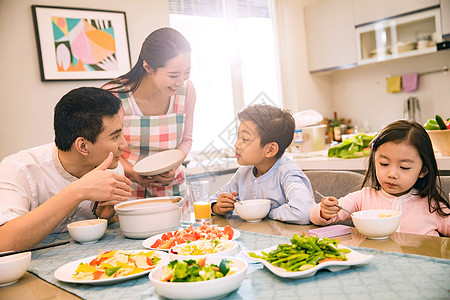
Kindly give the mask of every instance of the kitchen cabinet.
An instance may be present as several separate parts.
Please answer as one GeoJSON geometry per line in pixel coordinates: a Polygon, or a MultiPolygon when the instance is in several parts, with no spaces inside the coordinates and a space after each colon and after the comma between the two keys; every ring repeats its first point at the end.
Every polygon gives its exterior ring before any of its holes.
{"type": "Polygon", "coordinates": [[[436,42],[440,40],[442,36],[440,14],[440,8],[434,8],[416,13],[408,14],[398,17],[385,19],[365,25],[356,25],[356,34],[358,53],[358,65],[418,55],[435,52],[437,51],[436,42]]]}
{"type": "MultiPolygon", "coordinates": [[[[441,2],[438,0],[369,0],[353,0],[354,19],[355,25],[359,25],[395,16],[420,10],[434,6],[438,6],[441,2]]],[[[440,0],[443,2],[449,0],[440,0]]]]}
{"type": "Polygon", "coordinates": [[[441,13],[442,33],[444,39],[450,40],[450,0],[441,0],[440,3],[441,13]]]}
{"type": "Polygon", "coordinates": [[[326,0],[304,8],[304,14],[306,33],[306,41],[308,57],[309,69],[312,73],[346,68],[356,66],[357,56],[355,43],[355,27],[353,21],[353,17],[352,0],[326,0]]]}

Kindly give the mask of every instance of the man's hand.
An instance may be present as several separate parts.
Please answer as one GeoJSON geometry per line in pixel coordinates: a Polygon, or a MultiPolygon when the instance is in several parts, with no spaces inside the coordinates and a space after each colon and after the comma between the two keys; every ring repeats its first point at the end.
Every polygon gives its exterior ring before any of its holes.
{"type": "Polygon", "coordinates": [[[83,176],[78,180],[72,183],[74,191],[82,193],[84,199],[94,201],[99,201],[99,206],[113,206],[122,201],[126,201],[132,195],[130,186],[131,182],[127,177],[107,170],[113,159],[113,155],[111,152],[108,157],[96,168],[83,176]]]}
{"type": "Polygon", "coordinates": [[[223,215],[227,213],[228,211],[232,211],[234,208],[234,203],[236,202],[236,198],[237,192],[235,191],[230,194],[228,193],[223,193],[218,196],[217,201],[213,206],[213,212],[218,215],[223,215]]]}

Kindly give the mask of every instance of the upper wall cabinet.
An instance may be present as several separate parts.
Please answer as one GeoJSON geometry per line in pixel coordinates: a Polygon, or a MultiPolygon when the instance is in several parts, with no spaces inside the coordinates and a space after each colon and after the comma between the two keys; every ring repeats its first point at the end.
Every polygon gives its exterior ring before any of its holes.
{"type": "Polygon", "coordinates": [[[450,40],[450,0],[442,0],[440,1],[441,9],[441,15],[442,31],[443,37],[448,40],[450,40]]]}
{"type": "Polygon", "coordinates": [[[353,21],[353,17],[352,0],[325,0],[304,8],[307,47],[309,68],[310,72],[321,72],[356,66],[357,58],[355,35],[355,25],[353,21]]]}
{"type": "Polygon", "coordinates": [[[440,40],[442,36],[440,17],[440,8],[435,8],[415,13],[407,14],[370,23],[366,25],[358,25],[356,28],[356,34],[358,49],[358,64],[364,64],[429,53],[437,51],[436,42],[440,40]]]}
{"type": "MultiPolygon", "coordinates": [[[[438,5],[441,4],[439,0],[353,0],[354,17],[355,25],[359,25],[403,14],[438,5]]],[[[443,1],[449,1],[447,0],[440,0],[443,1]]]]}

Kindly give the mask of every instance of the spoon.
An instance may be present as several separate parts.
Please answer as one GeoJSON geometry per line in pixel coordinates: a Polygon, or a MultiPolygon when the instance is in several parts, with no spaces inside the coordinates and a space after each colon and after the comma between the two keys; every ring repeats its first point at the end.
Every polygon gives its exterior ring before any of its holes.
{"type": "MultiPolygon", "coordinates": [[[[337,207],[346,212],[352,216],[353,216],[352,213],[351,213],[347,210],[341,206],[339,205],[334,205],[337,207]]],[[[322,194],[316,190],[315,191],[316,193],[323,198],[329,198],[327,197],[326,197],[322,194]]]]}
{"type": "MultiPolygon", "coordinates": [[[[241,205],[243,205],[237,197],[236,198],[236,202],[240,204],[241,205]]],[[[223,193],[227,193],[222,189],[224,188],[219,188],[219,192],[220,191],[223,193]]]]}

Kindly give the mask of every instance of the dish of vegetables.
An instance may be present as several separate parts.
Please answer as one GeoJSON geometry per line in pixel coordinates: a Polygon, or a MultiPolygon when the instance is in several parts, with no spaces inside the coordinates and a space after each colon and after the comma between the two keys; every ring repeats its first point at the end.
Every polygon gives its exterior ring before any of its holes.
{"type": "Polygon", "coordinates": [[[87,257],[64,265],[57,269],[54,274],[55,278],[61,281],[73,283],[79,283],[99,285],[102,284],[110,284],[119,282],[141,276],[147,274],[153,270],[156,266],[163,265],[170,260],[168,254],[164,252],[154,251],[130,250],[118,250],[102,252],[100,249],[100,254],[96,256],[87,257]]]}
{"type": "Polygon", "coordinates": [[[314,236],[300,235],[294,234],[290,244],[282,244],[258,251],[243,252],[245,256],[250,259],[261,262],[266,267],[277,276],[288,278],[302,278],[314,276],[320,269],[327,269],[332,272],[339,271],[350,268],[350,266],[366,264],[373,258],[373,255],[366,255],[355,251],[341,245],[337,239],[321,238],[314,236]]]}
{"type": "Polygon", "coordinates": [[[248,264],[245,260],[231,256],[207,256],[206,258],[200,259],[184,259],[174,260],[161,267],[159,267],[149,274],[149,278],[152,285],[160,296],[175,299],[213,299],[224,296],[239,288],[246,275],[248,264]]]}

